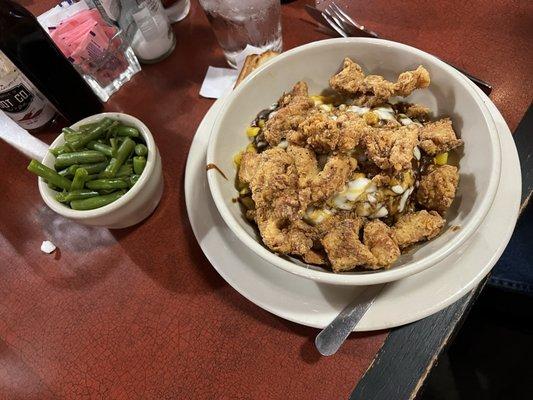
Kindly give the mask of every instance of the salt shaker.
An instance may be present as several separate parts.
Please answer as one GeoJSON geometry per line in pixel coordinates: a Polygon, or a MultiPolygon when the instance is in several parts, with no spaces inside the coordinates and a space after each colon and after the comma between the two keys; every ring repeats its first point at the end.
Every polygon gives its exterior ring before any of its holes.
{"type": "Polygon", "coordinates": [[[173,51],[176,41],[175,36],[172,30],[167,16],[160,0],[120,0],[120,14],[118,18],[118,24],[123,30],[132,47],[134,52],[141,63],[149,64],[157,62],[165,58],[173,51]]]}

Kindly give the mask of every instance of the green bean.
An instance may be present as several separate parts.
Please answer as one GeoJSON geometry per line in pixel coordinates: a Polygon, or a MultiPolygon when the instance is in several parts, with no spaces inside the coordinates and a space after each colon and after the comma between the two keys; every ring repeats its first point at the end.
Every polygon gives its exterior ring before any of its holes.
{"type": "Polygon", "coordinates": [[[96,174],[102,171],[106,168],[108,164],[107,159],[106,161],[100,162],[99,163],[83,164],[79,166],[87,170],[88,174],[96,174]]]}
{"type": "Polygon", "coordinates": [[[135,147],[135,154],[138,156],[146,156],[148,153],[148,148],[143,144],[137,144],[135,147]]]}
{"type": "Polygon", "coordinates": [[[104,118],[96,124],[93,128],[89,130],[81,136],[78,140],[74,141],[70,144],[73,149],[78,150],[86,146],[89,142],[97,139],[104,135],[109,127],[109,126],[113,124],[112,120],[108,118],[104,118]]]}
{"type": "Polygon", "coordinates": [[[76,169],[70,190],[78,190],[83,189],[84,185],[85,185],[85,181],[88,175],[88,173],[86,169],[82,168],[77,168],[79,169],[76,169]]]}
{"type": "Polygon", "coordinates": [[[97,151],[98,151],[109,157],[113,157],[113,148],[105,144],[99,143],[95,141],[92,141],[87,144],[87,148],[97,151]]]}
{"type": "Polygon", "coordinates": [[[99,195],[106,195],[112,193],[116,191],[116,189],[108,189],[106,190],[98,190],[99,195]]]}
{"type": "Polygon", "coordinates": [[[75,130],[69,127],[65,127],[63,128],[62,129],[62,133],[65,134],[78,134],[80,133],[75,130]]]}
{"type": "Polygon", "coordinates": [[[56,157],[55,164],[55,168],[60,168],[65,167],[76,164],[93,163],[101,162],[106,160],[106,156],[99,151],[91,150],[86,150],[82,151],[62,154],[56,157]]]}
{"type": "Polygon", "coordinates": [[[139,137],[140,135],[138,129],[131,127],[123,125],[117,125],[112,128],[111,129],[111,133],[116,136],[139,137]]]}
{"type": "Polygon", "coordinates": [[[90,123],[79,126],[78,130],[79,129],[81,131],[88,131],[94,129],[98,124],[98,122],[94,123],[90,123]]]}
{"type": "Polygon", "coordinates": [[[142,156],[135,156],[137,157],[133,157],[133,167],[135,174],[140,175],[141,175],[146,165],[146,158],[142,156]]]}
{"type": "Polygon", "coordinates": [[[134,175],[136,174],[129,176],[129,186],[130,188],[134,186],[137,182],[140,177],[139,175],[134,175]]]}
{"type": "Polygon", "coordinates": [[[118,178],[112,178],[110,179],[98,179],[90,181],[86,183],[87,188],[95,190],[102,190],[121,189],[125,189],[129,187],[128,183],[124,179],[118,178]]]}
{"type": "Polygon", "coordinates": [[[133,168],[131,164],[125,164],[121,166],[116,175],[117,178],[123,178],[131,176],[133,173],[133,168]]]}
{"type": "Polygon", "coordinates": [[[70,190],[72,182],[68,179],[60,175],[54,170],[50,168],[35,160],[31,160],[27,168],[31,172],[39,176],[44,179],[49,183],[53,185],[66,190],[70,190]]]}
{"type": "Polygon", "coordinates": [[[50,148],[49,151],[56,157],[62,154],[69,153],[73,151],[69,144],[65,143],[64,144],[59,146],[55,148],[50,148]]]}
{"type": "Polygon", "coordinates": [[[84,199],[97,196],[100,194],[96,191],[85,189],[80,190],[75,190],[68,192],[58,193],[56,196],[56,200],[63,203],[70,203],[71,201],[84,199]]]}
{"type": "Polygon", "coordinates": [[[111,159],[107,167],[102,173],[102,178],[111,178],[115,177],[117,173],[120,168],[124,163],[134,149],[135,145],[134,141],[128,137],[121,144],[116,153],[116,157],[111,159]]]}
{"type": "Polygon", "coordinates": [[[68,167],[59,171],[58,172],[59,175],[67,177],[73,177],[77,168],[79,168],[79,166],[77,165],[72,165],[68,167]]]}
{"type": "Polygon", "coordinates": [[[110,138],[109,140],[112,150],[113,157],[114,156],[116,156],[116,154],[118,147],[118,143],[117,139],[113,137],[114,138],[110,138]]]}
{"type": "Polygon", "coordinates": [[[99,179],[99,174],[92,174],[88,175],[85,181],[87,182],[90,181],[94,180],[99,179]]]}
{"type": "Polygon", "coordinates": [[[109,204],[117,200],[124,195],[125,191],[117,191],[107,195],[101,195],[84,199],[71,201],[70,204],[71,208],[75,210],[89,210],[98,208],[109,204]]]}

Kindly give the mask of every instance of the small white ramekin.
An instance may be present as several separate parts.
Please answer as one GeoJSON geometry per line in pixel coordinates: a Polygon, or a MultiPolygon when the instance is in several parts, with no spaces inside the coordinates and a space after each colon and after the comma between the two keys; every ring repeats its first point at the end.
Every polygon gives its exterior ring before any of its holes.
{"type": "MultiPolygon", "coordinates": [[[[86,118],[72,125],[73,130],[82,125],[98,121],[105,117],[117,120],[127,125],[137,128],[145,141],[148,151],[147,163],[137,183],[123,196],[111,204],[92,210],[74,210],[54,199],[57,192],[49,188],[42,178],[38,179],[39,191],[45,203],[55,212],[80,224],[116,229],[128,227],[136,224],[148,217],[154,210],[160,201],[163,190],[163,180],[161,158],[159,152],[152,136],[145,124],[135,117],[121,113],[109,112],[94,115],[86,118]]],[[[44,165],[53,168],[55,158],[49,151],[42,161],[44,165]]],[[[53,148],[61,145],[65,142],[63,134],[60,134],[49,147],[53,148]]]]}

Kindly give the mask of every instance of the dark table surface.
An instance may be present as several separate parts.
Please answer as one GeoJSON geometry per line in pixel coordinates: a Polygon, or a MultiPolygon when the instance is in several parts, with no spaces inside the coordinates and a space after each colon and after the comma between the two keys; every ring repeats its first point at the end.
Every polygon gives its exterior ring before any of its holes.
{"type": "MultiPolygon", "coordinates": [[[[179,41],[171,57],[155,65],[147,66],[106,103],[106,109],[128,113],[140,118],[152,129],[162,155],[166,191],[156,212],[141,225],[118,231],[84,228],[55,215],[42,203],[33,177],[22,172],[28,160],[4,143],[0,142],[0,191],[6,200],[0,212],[0,398],[287,398],[348,398],[353,391],[353,398],[383,398],[384,388],[395,389],[399,399],[415,394],[425,374],[470,303],[466,300],[434,317],[391,332],[354,333],[336,357],[320,358],[312,345],[316,330],[287,322],[270,314],[241,297],[216,274],[196,245],[184,207],[183,173],[188,150],[197,126],[213,102],[197,94],[208,65],[226,66],[203,11],[194,0],[189,17],[173,27],[179,41]],[[376,381],[389,357],[395,358],[406,375],[400,380],[392,372],[376,381]],[[52,257],[39,251],[42,240],[50,239],[61,249],[52,257]],[[413,354],[408,347],[420,339],[420,332],[426,333],[427,351],[413,354]]],[[[382,1],[344,1],[353,16],[383,36],[424,49],[494,84],[493,99],[513,131],[532,99],[531,6],[525,2],[433,2],[413,1],[394,4],[382,1]]],[[[303,0],[283,6],[284,49],[330,36],[318,31],[303,10],[303,0]]],[[[37,15],[53,5],[51,0],[29,1],[20,1],[37,15]]],[[[49,144],[57,133],[50,131],[37,136],[49,144]]]]}

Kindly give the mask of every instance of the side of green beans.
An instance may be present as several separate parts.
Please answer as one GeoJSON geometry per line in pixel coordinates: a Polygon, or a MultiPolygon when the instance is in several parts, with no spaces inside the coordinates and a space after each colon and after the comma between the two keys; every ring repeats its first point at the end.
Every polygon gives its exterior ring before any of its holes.
{"type": "Polygon", "coordinates": [[[136,156],[134,157],[133,158],[133,169],[136,175],[141,175],[145,167],[146,163],[146,158],[143,156],[136,156]]]}
{"type": "Polygon", "coordinates": [[[68,179],[64,177],[59,175],[57,172],[50,168],[35,160],[31,160],[31,161],[27,168],[29,171],[39,176],[47,181],[48,183],[65,190],[70,190],[72,182],[68,179]]]}
{"type": "Polygon", "coordinates": [[[99,208],[109,204],[117,200],[124,195],[125,191],[117,191],[110,194],[104,195],[100,195],[84,199],[70,201],[71,208],[75,210],[89,210],[99,208]]]}
{"type": "Polygon", "coordinates": [[[31,172],[43,178],[50,188],[56,191],[55,197],[57,201],[75,210],[89,210],[105,206],[117,200],[136,184],[145,168],[149,151],[138,129],[108,118],[104,118],[99,121],[89,124],[83,125],[76,129],[70,128],[63,128],[62,133],[65,143],[49,150],[55,157],[54,169],[48,167],[35,160],[31,161],[27,168],[31,172]]]}

